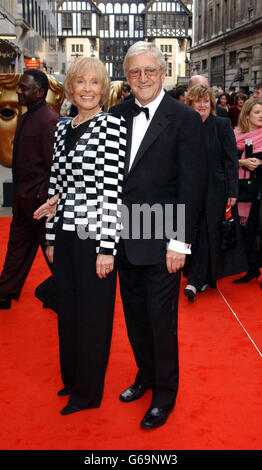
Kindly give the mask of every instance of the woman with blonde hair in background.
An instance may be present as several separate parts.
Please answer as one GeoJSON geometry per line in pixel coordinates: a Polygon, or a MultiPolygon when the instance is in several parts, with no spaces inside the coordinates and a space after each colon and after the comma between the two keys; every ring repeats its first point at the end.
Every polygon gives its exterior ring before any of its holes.
{"type": "MultiPolygon", "coordinates": [[[[248,262],[248,270],[246,274],[240,278],[233,281],[235,283],[248,283],[251,279],[260,277],[260,271],[261,261],[258,254],[255,249],[255,243],[258,232],[261,227],[261,221],[259,220],[260,206],[259,194],[261,193],[262,185],[262,100],[254,99],[249,99],[244,104],[239,117],[238,127],[234,130],[235,134],[239,156],[239,180],[248,179],[254,176],[257,181],[257,199],[251,202],[238,202],[238,210],[243,233],[244,241],[248,262]]],[[[242,201],[241,195],[240,191],[240,198],[242,201]]]]}

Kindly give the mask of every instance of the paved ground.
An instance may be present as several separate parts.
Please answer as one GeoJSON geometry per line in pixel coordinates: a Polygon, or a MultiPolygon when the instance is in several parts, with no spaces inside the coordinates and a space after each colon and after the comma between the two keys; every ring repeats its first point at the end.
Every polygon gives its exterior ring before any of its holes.
{"type": "Polygon", "coordinates": [[[12,178],[11,169],[5,167],[0,164],[0,217],[6,217],[11,216],[12,212],[12,208],[10,207],[3,207],[3,183],[7,180],[13,179],[12,178]]]}

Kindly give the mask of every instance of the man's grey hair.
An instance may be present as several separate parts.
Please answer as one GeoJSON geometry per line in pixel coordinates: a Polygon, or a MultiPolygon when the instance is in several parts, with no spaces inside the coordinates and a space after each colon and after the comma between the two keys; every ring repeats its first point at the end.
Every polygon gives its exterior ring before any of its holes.
{"type": "Polygon", "coordinates": [[[127,71],[127,63],[130,57],[142,54],[147,54],[151,55],[156,58],[159,65],[162,70],[164,70],[166,66],[165,58],[160,50],[154,43],[143,41],[139,41],[135,43],[128,49],[128,50],[123,63],[124,72],[126,73],[127,71]]]}

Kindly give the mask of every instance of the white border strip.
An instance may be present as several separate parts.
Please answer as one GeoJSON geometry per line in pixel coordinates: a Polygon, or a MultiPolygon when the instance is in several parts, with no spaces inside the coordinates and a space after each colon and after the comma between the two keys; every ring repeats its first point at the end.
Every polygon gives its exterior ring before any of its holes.
{"type": "Polygon", "coordinates": [[[218,287],[217,289],[218,291],[225,302],[242,328],[257,351],[259,353],[260,357],[262,357],[262,353],[257,346],[254,341],[251,337],[248,332],[245,328],[244,326],[239,319],[237,315],[231,307],[226,299],[218,287]]]}

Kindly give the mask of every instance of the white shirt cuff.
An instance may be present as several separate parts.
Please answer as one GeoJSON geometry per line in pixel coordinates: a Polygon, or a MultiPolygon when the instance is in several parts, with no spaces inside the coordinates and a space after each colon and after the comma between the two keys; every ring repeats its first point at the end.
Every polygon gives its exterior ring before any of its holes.
{"type": "Polygon", "coordinates": [[[168,244],[167,247],[167,249],[178,252],[179,253],[187,254],[191,254],[191,245],[183,242],[171,239],[168,244]]]}

